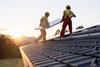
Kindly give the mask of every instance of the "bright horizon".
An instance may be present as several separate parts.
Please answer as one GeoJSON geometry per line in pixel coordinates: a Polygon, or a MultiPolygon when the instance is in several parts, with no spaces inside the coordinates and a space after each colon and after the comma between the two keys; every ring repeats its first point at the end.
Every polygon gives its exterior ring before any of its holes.
{"type": "MultiPolygon", "coordinates": [[[[71,10],[75,13],[77,17],[72,19],[73,23],[73,29],[75,30],[76,27],[82,25],[86,28],[87,27],[93,26],[99,24],[100,24],[100,0],[76,0],[78,1],[74,0],[42,0],[44,1],[38,0],[0,0],[0,32],[3,33],[8,34],[14,36],[22,36],[20,35],[33,36],[35,37],[39,36],[40,32],[33,29],[37,27],[38,27],[39,23],[40,23],[40,19],[44,14],[45,11],[49,11],[50,13],[49,21],[51,21],[62,17],[63,11],[64,10],[65,10],[66,5],[71,5],[71,10]],[[1,30],[2,29],[4,30],[1,30]]],[[[56,29],[60,29],[61,27],[61,25],[57,25],[56,27],[52,28],[47,32],[48,36],[52,36],[54,33],[56,29]]]]}

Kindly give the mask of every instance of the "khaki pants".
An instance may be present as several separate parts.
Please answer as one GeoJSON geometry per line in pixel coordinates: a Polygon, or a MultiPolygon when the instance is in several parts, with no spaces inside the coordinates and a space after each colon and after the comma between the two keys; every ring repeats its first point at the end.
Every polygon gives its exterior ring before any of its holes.
{"type": "Polygon", "coordinates": [[[42,39],[44,43],[46,40],[46,30],[44,29],[40,29],[41,34],[37,39],[38,41],[42,39]]]}

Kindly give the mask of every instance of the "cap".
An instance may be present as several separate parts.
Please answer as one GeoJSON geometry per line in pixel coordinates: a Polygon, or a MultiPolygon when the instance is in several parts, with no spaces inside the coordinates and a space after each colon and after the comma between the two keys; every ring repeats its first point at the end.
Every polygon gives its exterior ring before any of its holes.
{"type": "Polygon", "coordinates": [[[72,6],[68,5],[67,4],[66,9],[71,9],[71,7],[72,6]]]}

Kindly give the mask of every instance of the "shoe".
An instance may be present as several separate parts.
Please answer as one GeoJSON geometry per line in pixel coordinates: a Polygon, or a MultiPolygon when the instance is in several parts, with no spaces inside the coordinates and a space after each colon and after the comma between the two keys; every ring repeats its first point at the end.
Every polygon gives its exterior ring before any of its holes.
{"type": "Polygon", "coordinates": [[[70,34],[69,37],[72,37],[72,34],[70,34]]]}
{"type": "Polygon", "coordinates": [[[46,42],[43,42],[43,44],[46,44],[46,42]]]}
{"type": "Polygon", "coordinates": [[[43,44],[46,44],[46,41],[39,41],[43,44]]]}
{"type": "Polygon", "coordinates": [[[65,37],[60,37],[60,39],[65,39],[65,37]]]}
{"type": "Polygon", "coordinates": [[[38,40],[34,40],[35,44],[38,44],[38,40]]]}

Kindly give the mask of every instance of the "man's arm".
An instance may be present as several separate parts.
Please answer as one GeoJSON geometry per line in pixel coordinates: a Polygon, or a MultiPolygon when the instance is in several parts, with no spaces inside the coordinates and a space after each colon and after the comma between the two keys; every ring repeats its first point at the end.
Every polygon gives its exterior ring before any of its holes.
{"type": "Polygon", "coordinates": [[[65,9],[63,13],[62,20],[59,22],[63,22],[64,21],[65,13],[65,9]]]}
{"type": "Polygon", "coordinates": [[[43,20],[43,16],[40,20],[40,25],[38,26],[42,26],[43,22],[42,24],[43,20]]]}
{"type": "Polygon", "coordinates": [[[77,17],[76,16],[72,11],[73,17],[77,17]]]}

